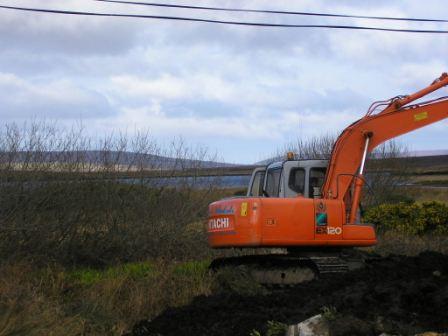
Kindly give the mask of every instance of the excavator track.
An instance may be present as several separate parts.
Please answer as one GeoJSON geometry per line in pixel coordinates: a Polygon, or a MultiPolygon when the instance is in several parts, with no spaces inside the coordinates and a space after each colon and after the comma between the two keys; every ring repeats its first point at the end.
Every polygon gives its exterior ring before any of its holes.
{"type": "Polygon", "coordinates": [[[218,271],[222,269],[230,269],[234,272],[239,272],[250,276],[256,282],[264,286],[272,287],[278,286],[282,287],[287,286],[292,286],[318,278],[325,278],[340,273],[344,273],[356,268],[362,267],[363,261],[359,259],[353,259],[347,260],[337,255],[317,255],[313,256],[289,254],[270,254],[266,255],[255,255],[215,259],[209,267],[214,271],[218,271]]]}
{"type": "Polygon", "coordinates": [[[309,259],[313,262],[318,271],[319,275],[324,275],[338,273],[344,273],[349,271],[349,267],[346,261],[338,257],[310,257],[309,259]]]}

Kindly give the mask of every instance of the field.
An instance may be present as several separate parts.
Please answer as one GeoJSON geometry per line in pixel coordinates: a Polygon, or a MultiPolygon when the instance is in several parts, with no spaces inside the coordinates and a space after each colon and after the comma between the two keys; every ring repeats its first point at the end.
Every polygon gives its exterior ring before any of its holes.
{"type": "Polygon", "coordinates": [[[373,335],[379,331],[399,331],[403,334],[433,330],[439,331],[448,330],[446,314],[448,275],[448,237],[416,237],[394,234],[383,236],[380,244],[371,251],[386,256],[393,252],[419,257],[386,257],[372,263],[364,270],[335,278],[316,281],[296,287],[271,291],[240,280],[230,288],[222,285],[222,280],[207,270],[210,259],[183,261],[161,258],[143,262],[123,263],[101,269],[89,267],[69,267],[58,264],[36,265],[26,260],[4,263],[0,270],[0,298],[1,302],[0,335],[121,335],[132,330],[132,335],[176,335],[183,333],[190,335],[248,335],[254,329],[265,335],[268,329],[268,321],[289,324],[296,323],[329,308],[347,324],[343,327],[334,321],[334,330],[344,331],[359,329],[362,335],[373,335]],[[428,249],[444,253],[420,253],[428,249]]]}
{"type": "MultiPolygon", "coordinates": [[[[376,335],[382,332],[407,334],[431,330],[448,331],[446,321],[448,260],[447,213],[448,196],[445,189],[432,189],[422,185],[402,186],[393,192],[383,191],[381,201],[387,196],[388,211],[367,202],[366,214],[372,213],[391,222],[379,226],[381,237],[379,245],[364,252],[380,255],[379,259],[360,271],[331,279],[321,279],[289,289],[267,289],[232,274],[213,274],[208,269],[211,260],[218,256],[242,254],[239,250],[213,251],[208,248],[204,228],[208,204],[224,197],[245,194],[243,189],[218,189],[211,179],[209,185],[197,187],[195,177],[200,175],[200,167],[188,167],[175,174],[193,174],[188,183],[168,187],[153,182],[143,170],[123,172],[122,165],[102,165],[103,170],[86,173],[83,165],[75,164],[62,171],[41,163],[35,167],[26,163],[2,165],[0,177],[0,335],[180,335],[220,335],[273,336],[282,334],[285,326],[322,312],[330,319],[334,335],[353,335],[356,329],[363,335],[376,335]],[[419,219],[419,232],[411,230],[414,217],[419,219]],[[123,174],[131,174],[131,181],[123,180],[123,174]],[[407,226],[393,224],[403,222],[406,216],[407,226]],[[345,321],[345,327],[336,322],[345,321]]],[[[414,176],[430,176],[427,170],[413,171],[414,176]]],[[[247,168],[231,167],[238,174],[247,168]]],[[[207,174],[217,173],[212,168],[207,174]]]]}

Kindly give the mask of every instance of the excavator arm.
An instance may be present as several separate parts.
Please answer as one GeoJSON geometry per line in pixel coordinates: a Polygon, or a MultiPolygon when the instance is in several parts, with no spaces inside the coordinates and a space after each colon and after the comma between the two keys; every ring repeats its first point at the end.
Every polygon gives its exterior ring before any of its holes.
{"type": "Polygon", "coordinates": [[[448,118],[448,96],[412,105],[410,103],[448,85],[448,75],[445,73],[428,87],[409,96],[392,98],[388,101],[374,103],[365,116],[352,124],[343,131],[334,145],[322,192],[323,198],[330,199],[350,200],[350,204],[346,204],[347,209],[351,209],[349,223],[354,223],[359,203],[363,181],[362,175],[366,156],[380,144],[396,137],[439,121],[448,118]],[[375,110],[382,106],[386,106],[381,112],[374,114],[375,110]],[[353,186],[353,194],[350,198],[346,196],[353,186]]]}

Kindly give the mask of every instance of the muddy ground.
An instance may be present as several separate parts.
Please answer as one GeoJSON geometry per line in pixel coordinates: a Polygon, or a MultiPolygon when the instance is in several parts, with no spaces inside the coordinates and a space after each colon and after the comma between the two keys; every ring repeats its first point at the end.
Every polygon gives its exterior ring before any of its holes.
{"type": "Polygon", "coordinates": [[[332,335],[378,335],[384,332],[403,335],[411,335],[426,331],[448,332],[448,256],[432,252],[425,252],[416,257],[392,256],[371,262],[363,269],[325,279],[316,280],[287,289],[276,290],[256,295],[243,295],[228,291],[206,297],[198,297],[188,306],[167,310],[151,321],[142,321],[134,326],[132,336],[167,335],[235,335],[248,336],[252,330],[266,332],[266,322],[272,320],[290,324],[299,322],[321,312],[325,308],[333,312],[329,315],[332,335]]]}

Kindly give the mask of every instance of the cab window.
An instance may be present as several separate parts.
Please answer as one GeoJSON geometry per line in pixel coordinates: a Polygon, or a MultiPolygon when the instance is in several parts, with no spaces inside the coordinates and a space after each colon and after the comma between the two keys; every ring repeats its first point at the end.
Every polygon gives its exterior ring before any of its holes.
{"type": "Polygon", "coordinates": [[[262,187],[263,189],[265,171],[263,170],[264,171],[259,171],[255,173],[251,187],[249,196],[255,196],[253,197],[262,196],[262,187]]]}
{"type": "Polygon", "coordinates": [[[277,197],[279,196],[280,184],[280,180],[281,176],[282,168],[272,168],[274,169],[269,169],[267,175],[266,188],[266,192],[269,197],[277,197]]]}
{"type": "Polygon", "coordinates": [[[310,170],[309,183],[309,197],[312,198],[314,197],[314,189],[315,187],[319,188],[319,191],[321,189],[325,179],[326,172],[326,168],[311,168],[310,170]]]}
{"type": "Polygon", "coordinates": [[[292,168],[289,175],[288,184],[289,188],[298,194],[299,194],[303,195],[305,190],[305,170],[302,168],[292,168]]]}

